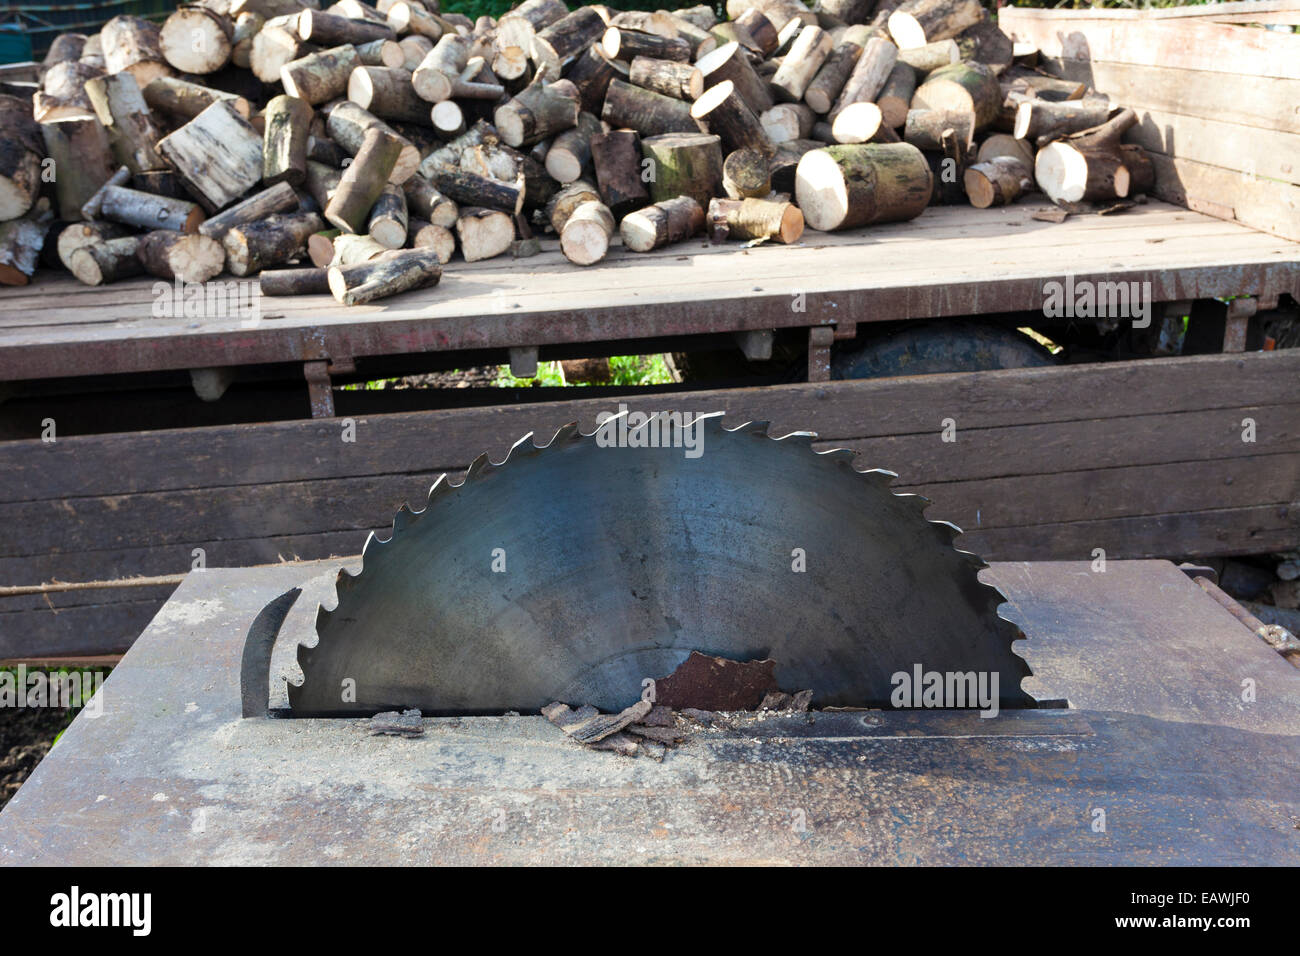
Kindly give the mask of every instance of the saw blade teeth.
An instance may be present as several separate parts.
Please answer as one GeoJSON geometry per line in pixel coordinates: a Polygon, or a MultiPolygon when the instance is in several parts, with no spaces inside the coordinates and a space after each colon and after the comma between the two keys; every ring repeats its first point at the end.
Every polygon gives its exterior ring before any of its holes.
{"type": "MultiPolygon", "coordinates": [[[[374,532],[370,532],[363,547],[361,554],[363,567],[366,560],[374,550],[386,543],[384,540],[379,538],[374,532]]],[[[340,573],[340,577],[336,584],[336,591],[341,583],[343,573],[352,576],[345,570],[340,573]]]]}
{"type": "Polygon", "coordinates": [[[413,518],[423,517],[428,512],[428,508],[438,499],[448,494],[454,489],[449,474],[443,473],[433,482],[426,496],[425,508],[420,511],[412,511],[413,518]]]}
{"type": "Polygon", "coordinates": [[[548,448],[571,442],[582,437],[579,425],[576,421],[567,423],[559,427],[550,440],[543,445],[537,446],[540,448],[548,448]]]}
{"type": "Polygon", "coordinates": [[[403,532],[417,521],[417,513],[412,510],[408,503],[404,503],[395,515],[393,523],[393,536],[403,532]]]}
{"type": "Polygon", "coordinates": [[[732,433],[747,434],[762,437],[769,437],[769,429],[772,422],[764,420],[754,420],[741,423],[734,428],[728,429],[724,429],[732,433]]]}
{"type": "Polygon", "coordinates": [[[476,479],[481,476],[491,463],[488,454],[485,452],[479,455],[474,459],[466,470],[464,482],[462,484],[476,479]]]}

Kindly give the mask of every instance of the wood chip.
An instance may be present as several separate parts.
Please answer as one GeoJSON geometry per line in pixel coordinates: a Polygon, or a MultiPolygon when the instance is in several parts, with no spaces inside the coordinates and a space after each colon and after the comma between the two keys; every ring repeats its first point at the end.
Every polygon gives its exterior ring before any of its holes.
{"type": "Polygon", "coordinates": [[[369,735],[391,735],[407,737],[415,737],[424,735],[421,710],[416,709],[411,709],[400,712],[394,711],[379,713],[370,718],[368,729],[369,735]]]}
{"type": "Polygon", "coordinates": [[[655,681],[655,702],[676,709],[693,708],[709,711],[731,711],[756,710],[769,692],[778,691],[774,675],[775,660],[741,662],[694,652],[672,674],[655,681]]]}
{"type": "Polygon", "coordinates": [[[603,715],[589,705],[573,710],[563,703],[555,702],[542,709],[543,715],[572,738],[584,744],[592,744],[607,738],[647,715],[653,706],[647,701],[641,700],[617,714],[603,715]]]}

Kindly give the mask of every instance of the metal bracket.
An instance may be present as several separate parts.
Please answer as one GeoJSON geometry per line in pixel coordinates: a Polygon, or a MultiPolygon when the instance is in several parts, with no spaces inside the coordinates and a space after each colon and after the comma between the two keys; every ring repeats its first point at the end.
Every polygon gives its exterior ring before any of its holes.
{"type": "Polygon", "coordinates": [[[830,326],[816,326],[809,329],[808,365],[808,382],[826,382],[830,380],[830,366],[831,346],[834,338],[835,330],[830,326]]]}
{"type": "Polygon", "coordinates": [[[1245,352],[1248,326],[1250,318],[1255,314],[1258,308],[1258,301],[1253,297],[1244,297],[1230,301],[1226,313],[1222,352],[1245,352]]]}
{"type": "Polygon", "coordinates": [[[524,347],[512,347],[508,349],[511,373],[515,378],[530,379],[537,377],[538,367],[538,346],[526,346],[524,347]]]}
{"type": "Polygon", "coordinates": [[[746,330],[733,333],[737,343],[746,359],[750,361],[762,361],[771,360],[775,334],[775,330],[746,330]]]}
{"type": "Polygon", "coordinates": [[[301,593],[301,588],[293,588],[268,603],[257,615],[247,633],[241,657],[240,684],[242,717],[266,717],[269,713],[270,664],[273,649],[281,627],[295,601],[301,593]]]}

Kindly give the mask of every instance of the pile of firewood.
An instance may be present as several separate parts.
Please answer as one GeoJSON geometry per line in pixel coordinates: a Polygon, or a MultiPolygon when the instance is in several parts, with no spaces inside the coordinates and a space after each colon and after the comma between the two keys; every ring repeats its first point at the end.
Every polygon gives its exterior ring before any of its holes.
{"type": "Polygon", "coordinates": [[[836,230],[917,217],[931,203],[1007,204],[1037,184],[1054,202],[1114,202],[1150,189],[1153,169],[1141,149],[1118,142],[1134,114],[1114,111],[1105,97],[1033,69],[1034,51],[1017,51],[976,0],[821,0],[813,10],[798,0],[727,0],[730,22],[717,23],[711,6],[650,13],[586,6],[570,11],[562,0],[527,0],[497,20],[439,13],[437,0],[342,0],[322,12],[311,0],[202,0],[157,23],[117,16],[95,36],[61,35],[48,52],[39,84],[6,83],[0,103],[0,282],[25,284],[40,261],[94,285],[144,273],[189,282],[258,274],[263,294],[331,293],[347,305],[434,283],[457,251],[466,262],[538,251],[535,233],[554,233],[567,259],[586,266],[603,259],[616,232],[628,250],[647,251],[706,232],[712,240],[795,242],[805,229],[836,230]]]}

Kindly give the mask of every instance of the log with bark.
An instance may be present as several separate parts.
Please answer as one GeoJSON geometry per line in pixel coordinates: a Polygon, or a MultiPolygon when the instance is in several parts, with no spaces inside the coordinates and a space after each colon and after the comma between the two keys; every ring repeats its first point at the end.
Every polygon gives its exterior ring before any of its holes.
{"type": "Polygon", "coordinates": [[[1035,162],[1035,178],[1040,188],[1053,202],[1102,202],[1125,198],[1129,195],[1133,178],[1119,140],[1123,133],[1136,124],[1136,114],[1130,109],[1126,109],[1100,126],[1049,144],[1038,151],[1035,162]]]}
{"type": "Polygon", "coordinates": [[[188,189],[211,212],[234,202],[260,180],[262,175],[262,138],[227,99],[215,102],[196,117],[158,142],[158,151],[183,181],[188,189]]]}
{"type": "Polygon", "coordinates": [[[427,125],[431,123],[431,105],[416,93],[411,81],[411,73],[400,67],[360,66],[356,67],[349,76],[346,88],[347,98],[375,116],[386,120],[427,125]]]}
{"type": "Polygon", "coordinates": [[[974,118],[970,112],[926,109],[915,109],[908,112],[905,122],[903,140],[923,150],[941,150],[944,130],[953,129],[962,142],[968,145],[972,143],[974,128],[974,118]]]}
{"type": "Polygon", "coordinates": [[[407,243],[408,211],[403,188],[389,183],[381,193],[371,210],[368,225],[368,235],[381,245],[389,249],[399,249],[407,243]]]}
{"type": "Polygon", "coordinates": [[[188,233],[196,232],[205,218],[203,210],[198,204],[184,200],[155,195],[121,186],[110,186],[102,190],[100,215],[106,219],[150,230],[165,229],[188,233]]]}
{"type": "Polygon", "coordinates": [[[338,302],[348,306],[362,304],[413,289],[423,288],[437,283],[441,275],[441,266],[435,251],[428,249],[407,249],[391,251],[369,262],[349,267],[331,267],[328,271],[329,288],[338,302]]]}
{"type": "Polygon", "coordinates": [[[236,226],[228,231],[222,239],[228,271],[237,276],[246,276],[300,257],[304,254],[306,241],[311,236],[325,227],[320,216],[313,212],[297,212],[274,215],[261,220],[236,226]]]}
{"type": "Polygon", "coordinates": [[[602,260],[607,253],[615,227],[614,217],[608,207],[599,202],[591,201],[580,204],[567,218],[560,229],[560,240],[561,250],[568,260],[582,266],[592,265],[602,260]]]}
{"type": "Polygon", "coordinates": [[[688,63],[638,56],[630,61],[628,79],[632,84],[667,96],[689,101],[697,99],[704,90],[704,76],[698,66],[688,63]]]}
{"type": "Polygon", "coordinates": [[[139,17],[127,15],[112,17],[102,28],[99,35],[106,73],[110,74],[131,73],[140,88],[144,87],[157,76],[168,75],[172,72],[164,57],[161,45],[161,31],[159,26],[139,17]]]}
{"type": "Polygon", "coordinates": [[[103,221],[73,223],[62,228],[56,237],[54,251],[59,262],[71,273],[71,256],[76,250],[85,246],[129,235],[131,229],[118,223],[103,221]]]}
{"type": "Polygon", "coordinates": [[[770,151],[771,145],[759,119],[750,109],[731,81],[725,80],[706,90],[690,108],[690,114],[698,124],[699,128],[718,135],[721,139],[724,150],[728,153],[740,149],[755,149],[761,151],[770,151]]]}
{"type": "Polygon", "coordinates": [[[866,44],[830,113],[832,120],[839,112],[856,102],[874,102],[879,95],[890,75],[896,62],[898,52],[896,46],[888,40],[880,37],[872,37],[866,44]]]}
{"type": "Polygon", "coordinates": [[[0,95],[0,220],[13,220],[25,215],[33,207],[41,185],[41,162],[44,156],[44,143],[40,127],[34,120],[30,101],[7,95],[0,95]]]}
{"type": "Polygon", "coordinates": [[[282,94],[271,99],[264,111],[264,123],[262,180],[269,185],[284,182],[296,187],[305,181],[307,142],[314,112],[308,102],[282,94]]]}
{"type": "Polygon", "coordinates": [[[0,224],[0,284],[12,286],[26,285],[35,272],[48,229],[48,216],[34,212],[0,224]]]}
{"type": "Polygon", "coordinates": [[[723,175],[723,153],[720,139],[717,135],[700,133],[671,133],[641,139],[643,159],[649,162],[641,167],[649,173],[648,186],[651,200],[656,203],[681,196],[689,196],[704,208],[721,187],[723,175]]]}
{"type": "Polygon", "coordinates": [[[1040,141],[1040,146],[1049,141],[1099,126],[1107,120],[1111,111],[1109,101],[1104,99],[1085,99],[1056,102],[1044,99],[1030,99],[1019,103],[1015,116],[1013,134],[1016,138],[1040,141]]]}
{"type": "Polygon", "coordinates": [[[732,199],[759,198],[767,196],[772,190],[771,162],[765,153],[757,150],[743,149],[732,152],[726,156],[723,166],[723,190],[727,197],[732,199]]]}
{"type": "Polygon", "coordinates": [[[295,268],[263,271],[258,274],[259,290],[262,295],[273,296],[290,296],[329,293],[328,268],[295,268]]]}
{"type": "Polygon", "coordinates": [[[1003,100],[1000,87],[990,68],[983,64],[971,63],[958,63],[932,71],[917,88],[912,101],[912,108],[966,112],[974,114],[976,130],[983,129],[998,118],[1003,100]]]}
{"type": "Polygon", "coordinates": [[[409,223],[409,243],[412,248],[430,249],[434,251],[440,263],[445,264],[451,260],[456,247],[454,234],[451,229],[419,219],[411,219],[409,223]]]}
{"type": "Polygon", "coordinates": [[[699,132],[692,104],[639,87],[615,78],[609,83],[600,117],[612,128],[628,128],[648,136],[676,132],[699,132]]]}
{"type": "Polygon", "coordinates": [[[723,81],[731,81],[753,113],[760,115],[774,104],[770,84],[756,73],[746,53],[738,43],[732,42],[719,47],[699,60],[696,65],[703,74],[705,87],[709,88],[723,81]]]}
{"type": "Polygon", "coordinates": [[[85,85],[87,81],[103,74],[102,68],[72,60],[55,63],[45,74],[42,87],[32,95],[32,108],[34,117],[39,123],[70,118],[83,118],[96,115],[85,91],[85,85]]]}
{"type": "Polygon", "coordinates": [[[890,14],[888,21],[889,32],[900,48],[914,48],[955,37],[984,18],[984,10],[978,0],[914,0],[890,14]]]}
{"type": "Polygon", "coordinates": [[[804,99],[814,112],[824,114],[830,111],[853,71],[871,37],[870,27],[862,24],[855,24],[842,32],[831,52],[806,89],[804,99]]]}
{"type": "Polygon", "coordinates": [[[552,83],[532,83],[509,101],[495,110],[494,123],[503,142],[512,147],[530,146],[546,138],[575,126],[580,112],[580,95],[576,86],[568,80],[559,80],[552,83]]]}
{"type": "Polygon", "coordinates": [[[116,169],[107,133],[97,119],[92,116],[41,123],[41,127],[56,193],[59,218],[71,221],[80,218],[82,208],[114,174],[116,169]]]}
{"type": "Polygon", "coordinates": [[[247,119],[254,113],[251,104],[245,97],[199,84],[179,77],[157,77],[142,92],[145,103],[151,110],[156,110],[180,121],[192,119],[217,100],[228,100],[240,115],[247,119]]]}
{"type": "Polygon", "coordinates": [[[462,208],[456,226],[457,240],[466,263],[497,257],[507,251],[515,240],[516,230],[513,216],[498,209],[468,206],[462,208]]]}
{"type": "Polygon", "coordinates": [[[896,129],[902,127],[905,123],[918,80],[917,71],[907,63],[899,61],[895,64],[875,101],[882,113],[882,120],[888,127],[896,129]]]}
{"type": "Polygon", "coordinates": [[[771,80],[771,87],[777,97],[789,102],[797,102],[802,99],[807,88],[830,54],[834,43],[829,34],[816,25],[808,25],[803,28],[771,80]]]}
{"type": "Polygon", "coordinates": [[[603,128],[600,119],[589,113],[581,112],[574,127],[557,135],[547,151],[544,162],[547,173],[560,184],[576,181],[590,165],[591,156],[590,143],[592,137],[602,132],[603,128]]]}
{"type": "Polygon", "coordinates": [[[361,146],[351,164],[345,169],[333,194],[324,210],[325,218],[334,225],[348,232],[359,233],[366,232],[370,210],[383,191],[402,152],[404,141],[375,125],[364,132],[361,146]]]}
{"type": "Polygon", "coordinates": [[[704,230],[705,214],[700,204],[690,197],[683,196],[659,202],[624,216],[620,225],[620,235],[624,246],[633,252],[646,252],[689,239],[704,230]]]}
{"type": "Polygon", "coordinates": [[[181,73],[202,75],[212,73],[224,67],[230,59],[233,45],[234,25],[229,17],[205,5],[184,6],[171,14],[162,25],[159,37],[159,45],[165,61],[181,73]]]}
{"type": "Polygon", "coordinates": [[[649,193],[643,171],[643,158],[639,135],[631,129],[621,129],[594,136],[590,142],[593,163],[601,199],[617,219],[649,202],[649,193]]]}
{"type": "Polygon", "coordinates": [[[200,283],[205,282],[221,273],[225,267],[226,255],[221,243],[215,239],[200,233],[185,234],[169,230],[156,230],[139,237],[136,253],[147,273],[164,279],[200,283]]]}
{"type": "Polygon", "coordinates": [[[353,70],[361,65],[354,46],[344,45],[311,53],[283,64],[279,71],[279,78],[286,94],[316,105],[346,95],[350,76],[353,70]]]}
{"type": "Polygon", "coordinates": [[[154,121],[135,76],[130,73],[120,73],[92,78],[86,82],[85,91],[100,122],[107,131],[114,155],[118,164],[128,166],[134,173],[165,168],[166,164],[158,149],[162,131],[154,121]]]}
{"type": "Polygon", "coordinates": [[[330,108],[326,120],[326,130],[331,140],[350,156],[355,157],[360,150],[367,131],[375,128],[400,142],[398,158],[389,177],[389,181],[398,184],[404,183],[421,164],[420,152],[413,143],[398,134],[393,128],[352,101],[334,103],[330,108]]]}
{"type": "Polygon", "coordinates": [[[804,217],[799,208],[790,202],[779,202],[756,198],[739,200],[714,198],[708,207],[708,219],[716,237],[748,241],[757,240],[771,240],[784,244],[796,243],[804,232],[804,217]]]}
{"type": "Polygon", "coordinates": [[[78,280],[88,285],[102,285],[139,275],[145,270],[137,254],[140,238],[136,236],[126,236],[81,246],[69,256],[69,269],[78,280]]]}
{"type": "Polygon", "coordinates": [[[279,182],[226,209],[200,224],[198,228],[198,233],[220,241],[231,228],[265,219],[274,214],[293,211],[299,207],[299,198],[293,187],[286,182],[279,182]]]}
{"type": "Polygon", "coordinates": [[[832,231],[876,223],[906,220],[920,215],[929,203],[932,195],[931,171],[923,153],[909,143],[828,146],[805,154],[799,162],[795,179],[796,199],[809,227],[821,231],[832,231]]]}

